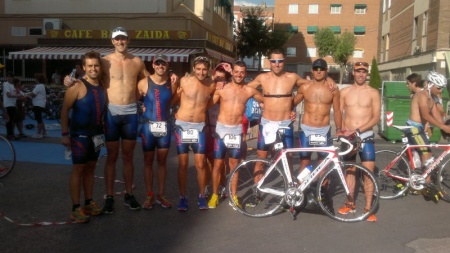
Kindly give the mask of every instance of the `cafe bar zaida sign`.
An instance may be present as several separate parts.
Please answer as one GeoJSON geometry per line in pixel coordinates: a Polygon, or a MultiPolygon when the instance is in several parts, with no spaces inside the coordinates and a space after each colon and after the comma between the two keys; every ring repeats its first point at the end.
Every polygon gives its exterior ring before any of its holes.
{"type": "MultiPolygon", "coordinates": [[[[47,30],[46,33],[47,38],[58,39],[111,39],[111,30],[47,30]]],[[[127,32],[130,39],[143,39],[147,40],[149,39],[174,40],[182,40],[189,39],[191,35],[189,31],[180,31],[158,30],[128,30],[127,32]]]]}

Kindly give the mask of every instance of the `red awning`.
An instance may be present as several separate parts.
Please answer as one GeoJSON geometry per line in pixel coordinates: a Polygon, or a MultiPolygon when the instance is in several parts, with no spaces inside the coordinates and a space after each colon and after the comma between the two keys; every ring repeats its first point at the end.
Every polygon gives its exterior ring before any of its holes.
{"type": "MultiPolygon", "coordinates": [[[[9,53],[9,59],[35,59],[58,60],[79,60],[87,52],[93,50],[98,52],[103,56],[113,52],[113,48],[109,47],[37,47],[27,50],[9,53]]],[[[200,49],[181,49],[159,48],[129,48],[129,52],[134,55],[139,57],[144,61],[152,61],[154,56],[158,54],[165,54],[168,58],[170,62],[189,62],[189,54],[195,54],[203,51],[200,49]]]]}

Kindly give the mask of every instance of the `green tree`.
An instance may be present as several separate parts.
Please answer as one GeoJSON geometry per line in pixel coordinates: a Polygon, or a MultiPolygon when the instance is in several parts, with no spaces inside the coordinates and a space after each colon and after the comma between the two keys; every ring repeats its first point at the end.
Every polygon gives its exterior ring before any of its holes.
{"type": "Polygon", "coordinates": [[[378,90],[381,88],[382,81],[377,64],[375,57],[374,57],[372,61],[371,71],[370,76],[370,80],[369,82],[370,86],[378,90]]]}
{"type": "Polygon", "coordinates": [[[237,53],[239,58],[249,57],[253,57],[257,56],[259,60],[258,71],[261,71],[261,60],[263,55],[267,56],[270,51],[276,48],[282,48],[289,38],[290,33],[277,28],[273,22],[267,23],[268,19],[265,19],[264,14],[264,9],[259,6],[255,7],[250,7],[242,8],[241,11],[243,14],[243,22],[239,23],[236,40],[237,42],[237,53]]]}
{"type": "Polygon", "coordinates": [[[342,81],[348,60],[353,53],[356,42],[356,37],[352,33],[348,32],[344,32],[340,35],[336,35],[328,26],[323,28],[319,28],[315,35],[314,41],[318,51],[320,57],[331,56],[335,63],[339,64],[340,68],[340,78],[339,83],[342,83],[342,81]]]}

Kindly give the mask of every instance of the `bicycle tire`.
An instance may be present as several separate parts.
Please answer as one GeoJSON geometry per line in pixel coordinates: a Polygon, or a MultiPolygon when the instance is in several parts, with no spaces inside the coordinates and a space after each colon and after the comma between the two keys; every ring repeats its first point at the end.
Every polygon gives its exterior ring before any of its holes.
{"type": "Polygon", "coordinates": [[[317,189],[318,203],[324,213],[332,219],[344,222],[354,222],[363,221],[373,213],[375,212],[378,207],[379,197],[379,191],[376,179],[373,173],[364,166],[351,163],[344,163],[342,168],[347,168],[342,170],[346,176],[349,168],[354,168],[355,173],[354,187],[351,187],[351,182],[342,182],[337,169],[330,169],[320,178],[317,189]],[[355,209],[351,212],[342,215],[339,211],[340,208],[344,207],[349,198],[344,189],[344,183],[348,186],[350,193],[353,189],[353,201],[355,205],[355,209]],[[370,210],[365,210],[366,199],[371,196],[371,206],[370,210]],[[367,183],[368,179],[371,183],[367,183]]]}
{"type": "Polygon", "coordinates": [[[10,141],[3,136],[0,135],[0,151],[1,149],[0,156],[0,178],[2,178],[6,176],[13,170],[16,160],[16,155],[14,147],[10,141]]]}
{"type": "MultiPolygon", "coordinates": [[[[395,199],[400,197],[406,195],[410,185],[409,181],[401,181],[393,178],[387,175],[385,170],[390,164],[397,156],[397,152],[389,150],[380,150],[376,152],[376,157],[375,169],[374,173],[377,179],[379,185],[380,191],[380,199],[395,199]]],[[[389,173],[398,176],[409,178],[412,172],[408,160],[402,155],[393,166],[389,169],[389,173]]]]}
{"type": "Polygon", "coordinates": [[[450,202],[450,163],[449,165],[450,159],[447,159],[440,167],[438,172],[437,177],[436,183],[439,189],[442,194],[442,199],[447,202],[450,202]]]}
{"type": "MultiPolygon", "coordinates": [[[[227,188],[229,195],[229,200],[234,209],[245,215],[252,217],[266,217],[282,211],[282,204],[284,200],[284,196],[282,196],[261,192],[256,190],[256,185],[254,181],[254,168],[257,162],[261,162],[263,166],[264,175],[271,164],[268,160],[255,158],[257,159],[251,159],[241,162],[229,175],[227,184],[227,188]],[[232,186],[234,182],[236,185],[236,195],[239,203],[236,203],[236,200],[233,195],[233,191],[232,186]],[[259,199],[255,204],[252,200],[255,198],[259,199]]],[[[281,169],[276,167],[271,171],[270,175],[266,175],[265,181],[261,187],[266,188],[273,188],[286,193],[287,187],[287,181],[285,176],[281,169]]]]}

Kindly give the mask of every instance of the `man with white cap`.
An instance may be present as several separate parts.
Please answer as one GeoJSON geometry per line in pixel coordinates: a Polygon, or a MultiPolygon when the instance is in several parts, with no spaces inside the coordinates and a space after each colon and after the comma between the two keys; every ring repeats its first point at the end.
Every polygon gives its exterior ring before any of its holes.
{"type": "Polygon", "coordinates": [[[155,56],[152,64],[155,73],[139,81],[138,86],[139,94],[144,97],[144,102],[145,110],[142,117],[145,119],[139,134],[142,139],[142,146],[144,153],[144,178],[147,194],[146,200],[143,205],[143,209],[151,209],[155,202],[165,208],[170,208],[172,205],[164,194],[165,190],[166,174],[166,161],[170,147],[171,139],[172,127],[169,121],[171,101],[177,91],[178,83],[172,83],[168,76],[169,64],[167,56],[161,54],[155,56]],[[158,193],[155,197],[153,192],[153,165],[155,154],[156,149],[158,193]]]}

